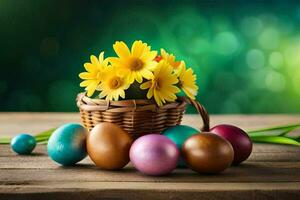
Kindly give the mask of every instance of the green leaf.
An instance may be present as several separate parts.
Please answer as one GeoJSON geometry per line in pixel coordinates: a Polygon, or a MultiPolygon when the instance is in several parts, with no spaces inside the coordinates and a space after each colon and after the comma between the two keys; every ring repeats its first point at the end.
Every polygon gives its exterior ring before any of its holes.
{"type": "Polygon", "coordinates": [[[52,133],[56,130],[56,128],[52,128],[52,129],[47,130],[40,133],[36,135],[35,134],[35,138],[41,137],[48,136],[50,137],[52,133]]]}
{"type": "MultiPolygon", "coordinates": [[[[34,136],[36,140],[37,143],[41,144],[45,144],[46,141],[46,144],[51,135],[56,129],[57,128],[53,128],[48,130],[47,130],[40,133],[34,136]]],[[[0,138],[0,144],[10,144],[11,140],[11,138],[0,138]]]]}
{"type": "Polygon", "coordinates": [[[261,143],[265,143],[282,144],[293,145],[300,146],[300,142],[292,138],[284,136],[252,136],[251,139],[254,142],[261,143]]]}
{"type": "Polygon", "coordinates": [[[41,145],[46,144],[48,143],[48,140],[44,141],[38,142],[38,144],[43,144],[41,145]]]}
{"type": "Polygon", "coordinates": [[[0,138],[0,144],[10,144],[11,138],[0,138]]]}
{"type": "Polygon", "coordinates": [[[300,124],[293,124],[295,125],[290,125],[280,126],[268,128],[261,129],[249,131],[247,132],[249,136],[264,136],[269,135],[282,136],[286,135],[292,131],[296,129],[300,128],[300,124]]]}
{"type": "Polygon", "coordinates": [[[49,137],[50,136],[44,136],[46,137],[42,137],[36,138],[36,142],[48,141],[49,137]]]}

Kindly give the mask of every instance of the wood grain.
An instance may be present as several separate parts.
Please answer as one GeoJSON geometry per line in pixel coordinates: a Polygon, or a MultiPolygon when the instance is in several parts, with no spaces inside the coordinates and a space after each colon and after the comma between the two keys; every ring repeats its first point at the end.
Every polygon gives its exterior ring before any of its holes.
{"type": "MultiPolygon", "coordinates": [[[[75,166],[71,167],[60,167],[47,156],[46,145],[38,145],[32,156],[19,156],[12,152],[9,145],[0,145],[0,199],[65,199],[134,199],[138,200],[157,199],[170,199],[174,200],[187,199],[300,199],[300,148],[292,146],[275,145],[255,144],[252,155],[246,162],[239,166],[230,168],[218,175],[200,175],[188,169],[176,169],[170,176],[156,177],[151,177],[139,174],[130,164],[120,171],[103,171],[94,166],[88,157],[75,166]]],[[[69,122],[79,122],[79,115],[74,113],[0,113],[1,136],[12,136],[22,132],[37,133],[60,125],[69,122]]],[[[300,123],[300,115],[255,115],[251,116],[243,115],[227,115],[225,116],[211,116],[212,124],[227,123],[234,124],[246,129],[251,129],[283,124],[300,123]]],[[[199,117],[194,115],[188,115],[183,118],[183,123],[197,127],[201,126],[199,117]]]]}

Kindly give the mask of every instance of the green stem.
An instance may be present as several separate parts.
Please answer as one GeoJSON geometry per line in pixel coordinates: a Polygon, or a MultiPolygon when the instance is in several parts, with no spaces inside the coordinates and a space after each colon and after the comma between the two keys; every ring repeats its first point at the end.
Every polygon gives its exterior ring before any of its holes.
{"type": "Polygon", "coordinates": [[[265,143],[280,144],[295,145],[300,147],[300,142],[299,142],[293,138],[292,138],[285,136],[254,136],[255,137],[251,137],[251,140],[256,143],[265,143]]]}
{"type": "MultiPolygon", "coordinates": [[[[37,143],[42,144],[43,144],[48,141],[48,140],[51,135],[56,129],[57,128],[53,128],[48,130],[47,130],[40,133],[34,136],[36,140],[37,143]]],[[[12,138],[0,138],[0,144],[10,144],[12,138]]]]}
{"type": "Polygon", "coordinates": [[[296,124],[292,125],[278,126],[274,127],[261,129],[249,131],[247,133],[251,136],[263,136],[267,134],[268,135],[272,134],[279,135],[285,135],[290,132],[300,127],[300,124],[296,124]]]}
{"type": "Polygon", "coordinates": [[[289,125],[273,127],[250,131],[248,131],[248,133],[252,141],[258,143],[267,143],[280,144],[284,144],[300,146],[299,140],[300,136],[292,137],[286,135],[298,128],[300,128],[300,124],[292,124],[294,125],[289,125]]]}
{"type": "Polygon", "coordinates": [[[0,138],[0,144],[10,144],[11,138],[0,138]]]}

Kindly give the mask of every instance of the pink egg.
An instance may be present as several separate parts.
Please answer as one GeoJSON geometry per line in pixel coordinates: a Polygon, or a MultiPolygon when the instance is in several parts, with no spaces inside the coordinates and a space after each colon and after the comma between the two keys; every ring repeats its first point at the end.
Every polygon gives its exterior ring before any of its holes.
{"type": "Polygon", "coordinates": [[[149,134],[151,135],[146,135],[139,138],[132,144],[130,151],[130,159],[134,167],[141,172],[148,175],[152,175],[156,176],[168,174],[176,168],[180,153],[175,143],[173,143],[170,139],[165,136],[157,134],[149,134]]]}

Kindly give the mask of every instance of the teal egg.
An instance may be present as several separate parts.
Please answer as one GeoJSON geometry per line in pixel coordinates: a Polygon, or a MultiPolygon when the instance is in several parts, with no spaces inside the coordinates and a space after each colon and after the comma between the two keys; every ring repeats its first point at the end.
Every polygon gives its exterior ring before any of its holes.
{"type": "Polygon", "coordinates": [[[11,147],[13,151],[21,155],[26,155],[31,153],[35,147],[36,145],[36,141],[34,137],[28,134],[20,134],[16,136],[11,140],[11,147]]]}
{"type": "MultiPolygon", "coordinates": [[[[200,132],[200,131],[192,127],[185,125],[179,125],[166,129],[167,130],[163,131],[163,135],[164,135],[173,141],[177,146],[180,150],[181,150],[183,143],[191,136],[200,132]]],[[[184,162],[182,157],[181,156],[178,166],[180,167],[184,167],[186,166],[184,162]]]]}
{"type": "Polygon", "coordinates": [[[88,132],[84,127],[79,124],[74,124],[66,124],[60,127],[53,132],[49,139],[47,147],[48,154],[52,160],[64,166],[73,165],[78,162],[85,158],[87,154],[86,147],[86,139],[88,132]]]}

